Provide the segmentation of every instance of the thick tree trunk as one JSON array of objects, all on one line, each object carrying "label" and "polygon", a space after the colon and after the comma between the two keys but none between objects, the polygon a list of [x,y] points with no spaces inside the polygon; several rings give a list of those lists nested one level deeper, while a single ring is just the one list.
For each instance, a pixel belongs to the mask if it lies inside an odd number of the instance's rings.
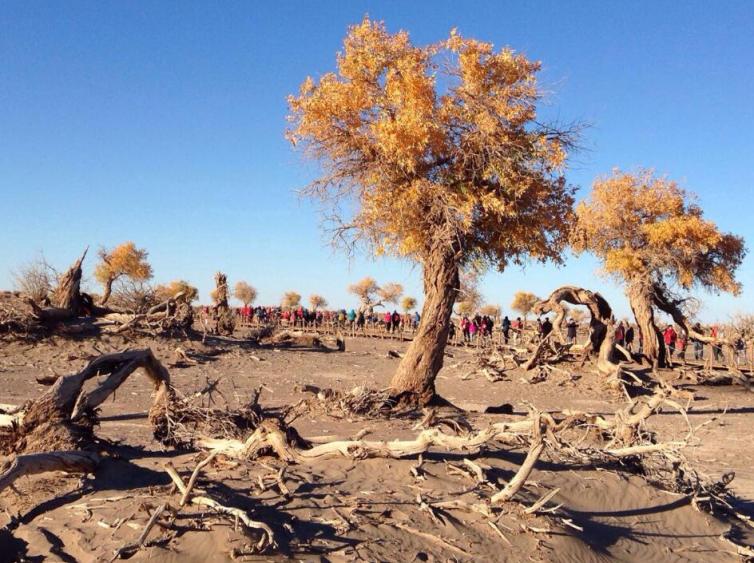
[{"label": "thick tree trunk", "polygon": [[655,322],[653,306],[653,291],[650,283],[634,282],[627,287],[627,296],[640,333],[642,344],[642,352],[654,369],[667,367],[667,357],[663,338]]},{"label": "thick tree trunk", "polygon": [[454,303],[457,298],[460,284],[457,257],[454,249],[449,245],[444,248],[437,248],[424,263],[424,287],[425,299],[420,322],[416,335],[407,350],[390,384],[394,396],[409,397],[420,404],[430,404],[435,398],[435,378],[443,365],[444,351],[446,346]]}]

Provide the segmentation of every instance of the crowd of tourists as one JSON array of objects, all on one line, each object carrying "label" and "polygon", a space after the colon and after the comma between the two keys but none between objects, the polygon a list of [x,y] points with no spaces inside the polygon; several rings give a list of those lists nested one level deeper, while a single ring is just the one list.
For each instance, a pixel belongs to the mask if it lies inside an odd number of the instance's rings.
[{"label": "crowd of tourists", "polygon": [[[300,305],[294,308],[286,308],[279,306],[250,306],[246,305],[235,309],[238,322],[243,326],[268,325],[307,329],[325,329],[355,333],[377,332],[388,334],[415,333],[421,319],[419,312],[377,311],[373,309],[310,309]],[[526,318],[503,316],[499,321],[491,316],[478,314],[454,316],[451,323],[449,339],[452,344],[481,345],[493,342],[516,345],[541,341],[553,331],[553,325],[549,317],[538,318],[529,325]],[[726,340],[725,327],[718,325],[703,327],[697,322],[692,328],[694,332],[711,337],[712,341],[708,346],[697,340],[690,341],[684,330],[670,323],[660,333],[669,359],[704,361],[705,349],[709,349],[708,355],[717,362],[723,361],[723,346],[715,340]],[[614,339],[616,344],[630,353],[642,354],[643,345],[641,332],[628,322],[620,321],[615,327]],[[563,324],[566,341],[570,344],[577,344],[580,337],[585,342],[589,337],[588,327],[580,331],[581,324],[573,318],[567,318]],[[733,349],[737,361],[745,360],[752,352],[746,348],[752,344],[738,334],[733,341]],[[212,318],[212,308],[202,307],[200,316],[205,320]]]}]

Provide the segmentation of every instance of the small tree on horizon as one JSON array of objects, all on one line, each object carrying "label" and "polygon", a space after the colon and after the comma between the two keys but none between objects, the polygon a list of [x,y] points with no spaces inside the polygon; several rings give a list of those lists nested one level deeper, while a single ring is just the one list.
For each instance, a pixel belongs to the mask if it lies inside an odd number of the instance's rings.
[{"label": "small tree on horizon", "polygon": [[407,314],[411,311],[417,307],[417,301],[414,297],[406,296],[401,300],[401,307],[403,311]]},{"label": "small tree on horizon", "polygon": [[538,298],[534,293],[523,291],[517,291],[514,296],[511,306],[512,309],[522,314],[526,322],[527,316],[531,312],[534,305],[538,300]]},{"label": "small tree on horizon", "polygon": [[102,305],[106,304],[112,293],[113,283],[124,277],[128,278],[134,281],[146,281],[152,278],[153,273],[151,265],[147,262],[148,252],[144,249],[137,248],[133,242],[127,241],[109,251],[102,247],[98,254],[100,261],[95,267],[94,276],[99,283],[103,285],[104,291],[100,303]]},{"label": "small tree on horizon", "polygon": [[502,313],[502,309],[500,305],[490,304],[486,304],[480,308],[479,312],[483,315],[489,316],[495,320],[495,323],[500,318]]},{"label": "small tree on horizon", "polygon": [[326,299],[322,296],[317,294],[312,294],[309,298],[309,303],[314,311],[318,310],[319,308],[323,308],[327,307],[328,303]]},{"label": "small tree on horizon", "polygon": [[377,294],[382,305],[387,304],[397,305],[404,290],[401,284],[393,282],[390,282],[383,285],[377,290]]},{"label": "small tree on horizon", "polygon": [[248,306],[256,300],[257,296],[257,290],[247,282],[243,281],[238,281],[234,287],[234,297],[240,301],[246,306]]},{"label": "small tree on horizon", "polygon": [[[367,19],[349,28],[335,71],[304,81],[298,94],[289,98],[291,128],[287,138],[322,164],[323,174],[308,187],[307,193],[332,205],[336,240],[365,241],[376,254],[389,254],[413,260],[423,267],[424,302],[420,326],[390,383],[392,394],[412,403],[429,404],[436,398],[434,382],[442,364],[454,305],[459,293],[459,270],[473,261],[500,269],[529,260],[558,262],[568,238],[574,191],[566,184],[563,174],[567,151],[573,144],[573,131],[541,123],[536,107],[542,96],[535,80],[541,64],[507,48],[496,51],[490,43],[464,38],[454,30],[446,40],[422,47],[413,44],[407,32],[389,33],[383,23]],[[351,216],[343,217],[343,208],[354,210]]]},{"label": "small tree on horizon", "polygon": [[283,296],[281,302],[281,306],[285,309],[292,309],[296,308],[300,305],[301,301],[301,295],[294,291],[287,291]]}]

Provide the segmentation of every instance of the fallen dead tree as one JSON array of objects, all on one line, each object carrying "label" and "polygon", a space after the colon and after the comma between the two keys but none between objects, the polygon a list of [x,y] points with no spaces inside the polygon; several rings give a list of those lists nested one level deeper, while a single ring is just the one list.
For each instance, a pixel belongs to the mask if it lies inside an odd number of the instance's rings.
[{"label": "fallen dead tree", "polygon": [[[6,415],[0,422],[0,451],[7,453],[40,453],[52,451],[82,450],[93,445],[93,427],[96,421],[96,409],[137,369],[142,368],[154,385],[155,394],[148,418],[155,424],[162,417],[173,395],[168,372],[156,359],[149,348],[104,355],[93,360],[80,372],[59,377],[51,387],[40,397]],[[89,379],[107,376],[91,389],[84,391],[84,385]]]},{"label": "fallen dead tree", "polygon": [[104,332],[116,334],[124,334],[130,332],[147,334],[153,336],[167,336],[182,335],[187,337],[192,329],[194,318],[194,311],[182,291],[171,298],[150,308],[145,314],[135,314],[113,313],[104,316],[98,325],[103,327]]}]

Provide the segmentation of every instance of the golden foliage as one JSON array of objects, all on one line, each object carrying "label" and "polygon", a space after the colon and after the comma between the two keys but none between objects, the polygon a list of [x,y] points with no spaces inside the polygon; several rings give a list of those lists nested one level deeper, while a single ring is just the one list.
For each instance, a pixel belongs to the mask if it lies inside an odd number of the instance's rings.
[{"label": "golden foliage", "polygon": [[578,224],[573,236],[573,247],[576,252],[590,251],[601,260],[605,271],[626,281],[645,280],[651,283],[673,281],[686,290],[696,285],[712,290],[739,293],[741,287],[734,275],[746,252],[742,238],[731,234],[721,233],[714,222],[704,219],[701,208],[694,203],[694,198],[670,179],[656,177],[648,169],[632,173],[615,170],[612,175],[597,179],[588,200],[581,202],[576,209]]},{"label": "golden foliage", "polygon": [[401,301],[401,307],[404,312],[407,313],[416,308],[417,304],[417,300],[414,298],[409,296],[405,296]]},{"label": "golden foliage", "polygon": [[234,297],[243,303],[247,306],[255,301],[257,297],[257,290],[251,285],[244,281],[238,281],[234,287]]},{"label": "golden foliage", "polygon": [[456,304],[456,311],[458,315],[465,316],[469,316],[473,315],[476,310],[475,304],[470,301],[461,301]]},{"label": "golden foliage", "polygon": [[537,296],[530,292],[523,291],[519,291],[514,294],[513,300],[511,304],[511,308],[516,311],[519,312],[525,316],[531,311],[535,303],[539,300]]},{"label": "golden foliage", "polygon": [[381,303],[385,303],[396,304],[403,293],[403,287],[401,284],[393,282],[389,282],[380,287],[377,291]]},{"label": "golden foliage", "polygon": [[483,306],[479,309],[480,314],[488,316],[496,319],[500,317],[502,313],[502,309],[499,305],[491,304],[487,304]]},{"label": "golden foliage", "polygon": [[159,302],[163,302],[174,297],[180,293],[184,296],[181,297],[187,302],[190,303],[198,298],[198,289],[184,280],[175,280],[165,284],[156,286],[154,290],[156,300]]},{"label": "golden foliage", "polygon": [[152,266],[147,262],[148,252],[144,249],[138,249],[133,242],[128,241],[121,244],[109,251],[103,248],[99,251],[100,262],[95,266],[94,275],[97,280],[104,285],[110,283],[123,276],[127,277],[135,281],[146,281],[152,277]]},{"label": "golden foliage", "polygon": [[413,45],[407,32],[389,33],[383,23],[366,19],[350,28],[337,59],[337,71],[324,74],[318,81],[307,77],[298,94],[289,98],[291,128],[286,137],[324,165],[324,175],[309,187],[309,193],[335,205],[344,197],[354,203],[354,216],[338,224],[337,233],[368,241],[377,253],[389,253],[425,261],[434,249],[453,246],[457,261],[481,260],[503,269],[509,262],[558,260],[567,239],[573,204],[572,192],[562,174],[568,149],[573,143],[573,132],[539,125],[536,108],[541,95],[535,78],[541,64],[507,48],[495,51],[492,44],[461,37],[454,29],[447,40],[423,47]]},{"label": "golden foliage", "polygon": [[289,309],[297,308],[301,302],[301,295],[294,291],[287,291],[284,295],[281,301],[281,307]]},{"label": "golden foliage", "polygon": [[351,293],[359,297],[363,301],[368,303],[373,301],[375,295],[379,287],[376,281],[371,277],[366,277],[355,283],[348,286],[348,291]]},{"label": "golden foliage", "polygon": [[327,300],[323,296],[316,294],[312,294],[309,298],[309,303],[312,309],[316,310],[320,308],[325,308],[328,304]]}]

